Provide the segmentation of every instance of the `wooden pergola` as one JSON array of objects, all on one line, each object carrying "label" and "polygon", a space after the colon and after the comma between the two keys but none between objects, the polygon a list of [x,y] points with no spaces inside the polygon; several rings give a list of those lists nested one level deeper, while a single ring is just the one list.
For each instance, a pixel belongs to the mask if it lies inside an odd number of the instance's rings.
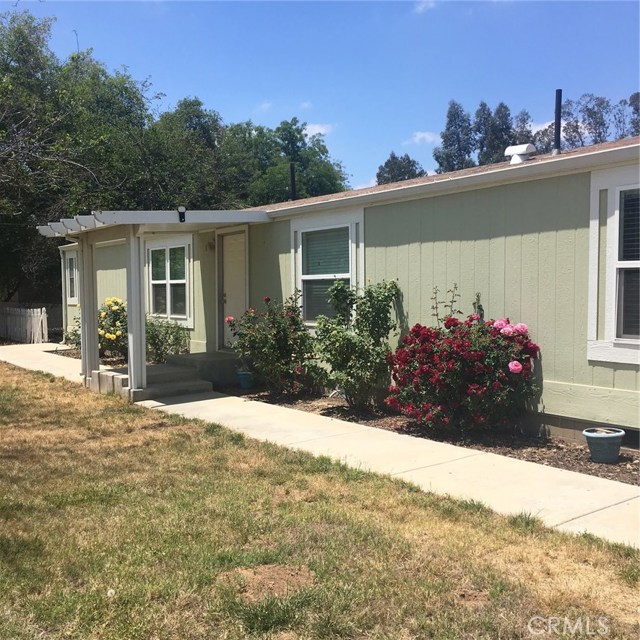
[{"label": "wooden pergola", "polygon": [[79,280],[78,299],[82,311],[81,334],[81,373],[85,385],[89,386],[93,372],[99,372],[98,309],[93,247],[94,243],[105,238],[125,240],[127,248],[126,274],[128,347],[128,373],[130,390],[147,388],[145,318],[145,259],[144,234],[168,232],[194,232],[241,224],[270,222],[271,218],[265,211],[251,210],[188,210],[180,206],[177,210],[161,211],[96,211],[89,214],[62,219],[37,228],[42,236],[54,238],[64,238],[77,243]]}]

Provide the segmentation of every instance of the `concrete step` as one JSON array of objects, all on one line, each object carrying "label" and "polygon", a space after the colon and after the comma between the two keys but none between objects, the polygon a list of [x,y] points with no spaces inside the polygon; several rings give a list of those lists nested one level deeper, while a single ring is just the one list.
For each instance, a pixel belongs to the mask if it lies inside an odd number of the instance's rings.
[{"label": "concrete step", "polygon": [[192,379],[170,382],[155,383],[151,384],[145,389],[129,389],[129,399],[134,402],[173,396],[208,392],[212,391],[213,387],[212,383],[205,380],[196,379]]}]

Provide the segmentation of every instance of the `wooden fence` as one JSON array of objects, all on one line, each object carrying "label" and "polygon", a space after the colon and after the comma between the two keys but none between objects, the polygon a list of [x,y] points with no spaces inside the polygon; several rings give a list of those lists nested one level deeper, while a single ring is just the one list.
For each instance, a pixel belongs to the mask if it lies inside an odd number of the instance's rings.
[{"label": "wooden fence", "polygon": [[17,306],[10,303],[0,303],[0,337],[17,342],[26,343],[40,343],[48,341],[48,325],[46,308],[42,307],[34,308],[29,308]]}]

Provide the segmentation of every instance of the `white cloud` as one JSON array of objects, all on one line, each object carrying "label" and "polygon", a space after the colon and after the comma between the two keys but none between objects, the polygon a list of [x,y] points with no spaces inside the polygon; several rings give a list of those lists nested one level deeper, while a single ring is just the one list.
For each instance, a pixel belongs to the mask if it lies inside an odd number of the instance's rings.
[{"label": "white cloud", "polygon": [[544,129],[545,129],[555,121],[551,120],[543,123],[532,123],[531,126],[532,133],[535,133]]},{"label": "white cloud", "polygon": [[377,181],[376,178],[372,178],[371,180],[366,183],[358,185],[352,188],[355,190],[369,188],[377,185]]},{"label": "white cloud", "polygon": [[265,112],[270,110],[273,105],[270,101],[265,101],[258,105],[256,110],[261,112]]},{"label": "white cloud", "polygon": [[312,107],[312,103],[309,101],[302,101],[304,102],[300,103],[300,108],[304,110],[310,109]]},{"label": "white cloud", "polygon": [[321,124],[319,123],[315,124],[311,123],[306,125],[305,134],[306,132],[307,138],[317,134],[326,135],[332,132],[335,126],[331,124]]},{"label": "white cloud", "polygon": [[414,144],[418,145],[423,144],[432,145],[436,145],[440,143],[441,139],[439,134],[433,132],[427,131],[415,131],[409,139],[403,142],[404,145]]},{"label": "white cloud", "polygon": [[424,13],[429,10],[433,9],[436,5],[435,0],[418,0],[414,5],[413,12],[420,14]]}]

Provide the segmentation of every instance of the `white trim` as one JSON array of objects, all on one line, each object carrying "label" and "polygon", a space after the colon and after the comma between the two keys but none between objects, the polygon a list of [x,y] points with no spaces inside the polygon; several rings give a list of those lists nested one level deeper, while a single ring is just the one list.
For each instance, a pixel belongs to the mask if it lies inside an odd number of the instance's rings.
[{"label": "white trim", "polygon": [[[637,166],[626,166],[591,172],[589,247],[588,331],[587,356],[589,360],[605,362],[640,365],[640,340],[617,338],[616,316],[617,312],[617,270],[622,263],[618,262],[619,202],[621,191],[638,188],[639,176]],[[600,241],[600,190],[607,190],[605,265],[605,305],[603,318],[598,318],[599,281],[600,277],[599,267]],[[598,340],[598,321],[604,323],[602,340]]]},{"label": "white trim", "polygon": [[[292,219],[290,229],[292,276],[292,290],[298,290],[302,292],[302,234],[308,232],[347,227],[349,228],[349,258],[350,274],[334,274],[336,278],[350,278],[351,286],[361,289],[365,284],[364,235],[364,208],[356,207],[333,212],[309,214]],[[326,279],[326,276],[305,276],[304,280],[321,279]],[[303,306],[305,301],[301,299],[301,303]],[[316,323],[306,321],[311,325]]]},{"label": "white trim", "polygon": [[[155,318],[171,320],[189,329],[194,329],[193,286],[193,264],[194,260],[193,247],[193,234],[181,234],[179,235],[166,235],[162,237],[145,238],[144,247],[144,279],[146,288],[145,303],[145,309],[147,314]],[[185,247],[185,258],[186,262],[185,273],[186,316],[171,315],[170,279],[169,264],[166,265],[167,272],[165,281],[167,288],[167,314],[152,314],[152,289],[150,251],[162,249],[166,250],[166,258],[167,262],[170,248]]]},{"label": "white trim", "polygon": [[[79,285],[79,276],[78,253],[77,249],[72,251],[65,251],[63,255],[64,265],[64,284],[66,305],[77,305],[79,297],[78,295]],[[73,287],[75,295],[71,296],[69,293],[71,289],[71,275],[69,265],[69,260],[73,260]]]}]

